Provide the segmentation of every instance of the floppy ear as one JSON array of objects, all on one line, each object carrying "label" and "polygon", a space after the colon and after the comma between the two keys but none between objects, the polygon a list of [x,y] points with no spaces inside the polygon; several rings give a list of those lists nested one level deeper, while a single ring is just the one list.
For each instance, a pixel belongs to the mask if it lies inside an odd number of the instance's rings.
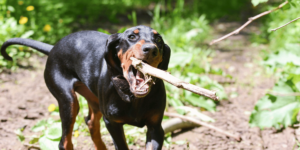
[{"label": "floppy ear", "polygon": [[169,60],[170,60],[171,51],[170,47],[166,44],[164,44],[163,51],[163,59],[162,61],[158,66],[159,69],[166,70],[168,69]]},{"label": "floppy ear", "polygon": [[106,42],[105,59],[110,70],[111,69],[113,73],[113,74],[120,73],[122,73],[122,70],[120,64],[121,64],[119,59],[117,55],[119,49],[120,35],[121,34],[118,33],[110,35]]}]

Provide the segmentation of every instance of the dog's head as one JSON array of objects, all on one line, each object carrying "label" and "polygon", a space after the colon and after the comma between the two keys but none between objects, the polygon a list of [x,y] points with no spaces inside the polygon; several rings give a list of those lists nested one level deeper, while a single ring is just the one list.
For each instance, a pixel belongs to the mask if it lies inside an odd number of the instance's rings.
[{"label": "dog's head", "polygon": [[122,74],[129,84],[130,90],[134,96],[139,98],[144,97],[149,93],[151,89],[152,83],[148,83],[144,85],[145,81],[145,76],[131,65],[132,61],[131,62],[130,57],[134,57],[152,66],[163,70],[167,70],[170,56],[170,48],[164,42],[160,34],[155,30],[149,27],[140,25],[140,26],[133,27],[128,29],[124,32],[111,35],[108,39],[106,45],[106,51],[105,58],[108,65],[112,71],[115,76]]}]

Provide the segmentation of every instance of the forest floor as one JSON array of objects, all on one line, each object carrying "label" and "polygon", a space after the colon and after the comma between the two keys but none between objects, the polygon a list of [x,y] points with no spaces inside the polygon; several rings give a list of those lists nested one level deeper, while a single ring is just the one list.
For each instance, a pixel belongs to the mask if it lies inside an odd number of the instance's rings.
[{"label": "forest floor", "polygon": [[[197,127],[190,129],[184,129],[172,134],[172,142],[186,140],[185,144],[179,145],[172,144],[170,149],[188,149],[192,150],[207,149],[248,149],[289,150],[298,148],[296,142],[299,131],[297,128],[288,128],[278,131],[271,129],[260,130],[258,127],[249,127],[249,117],[257,101],[273,86],[275,81],[274,77],[266,74],[262,66],[258,63],[262,61],[261,50],[267,47],[262,45],[258,46],[251,45],[249,41],[250,33],[258,32],[258,28],[254,26],[249,26],[239,34],[221,42],[212,47],[217,51],[211,62],[212,66],[222,68],[225,72],[233,77],[229,82],[222,77],[214,76],[211,77],[223,84],[228,95],[229,99],[220,102],[216,112],[204,112],[216,121],[210,124],[227,131],[241,136],[242,140],[238,142],[233,139],[205,127]],[[40,120],[50,117],[50,114],[47,109],[50,104],[58,104],[46,87],[43,77],[43,73],[46,57],[33,57],[29,59],[36,65],[30,69],[21,68],[14,72],[8,72],[0,74],[0,150],[8,150],[27,149],[29,148],[19,141],[14,131],[20,128],[26,128],[23,132],[25,136],[29,136],[33,134],[29,129]],[[222,23],[214,26],[215,30],[214,36],[219,37],[237,28],[241,24],[235,23]],[[80,136],[74,139],[76,144],[75,149],[94,149],[92,142],[89,136]],[[109,149],[113,149],[112,141],[105,141]],[[133,146],[132,149],[137,149]]]}]

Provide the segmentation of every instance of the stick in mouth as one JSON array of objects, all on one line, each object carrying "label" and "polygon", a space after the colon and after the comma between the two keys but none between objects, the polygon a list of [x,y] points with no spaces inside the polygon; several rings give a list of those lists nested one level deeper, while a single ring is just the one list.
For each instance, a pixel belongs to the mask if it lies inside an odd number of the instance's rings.
[{"label": "stick in mouth", "polygon": [[[159,78],[166,81],[175,86],[179,88],[182,88],[197,94],[200,95],[205,96],[214,100],[218,100],[218,97],[216,96],[216,92],[205,89],[188,83],[184,82],[173,76],[167,72],[153,67],[133,57],[129,57],[132,61],[132,66],[135,68],[145,76],[151,76]],[[143,80],[143,81],[147,86],[148,84],[147,83],[151,80]],[[139,87],[144,86],[144,84],[140,84]]]},{"label": "stick in mouth", "polygon": [[134,68],[135,67],[131,65],[129,68],[128,73],[128,80],[131,86],[130,87],[131,92],[137,97],[143,97],[147,95],[150,91],[152,83],[153,82],[148,82],[152,80],[150,76],[148,75],[143,74],[142,72]]}]

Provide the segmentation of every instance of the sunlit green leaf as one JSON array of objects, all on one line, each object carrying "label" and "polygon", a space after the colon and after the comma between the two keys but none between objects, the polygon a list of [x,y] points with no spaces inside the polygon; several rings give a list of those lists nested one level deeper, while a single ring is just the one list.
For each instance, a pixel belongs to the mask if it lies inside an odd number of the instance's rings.
[{"label": "sunlit green leaf", "polygon": [[[169,100],[170,105],[176,108],[176,107],[183,106],[183,104],[179,99],[173,98]],[[176,109],[176,111],[180,114],[184,114],[184,111],[179,109]]]},{"label": "sunlit green leaf", "polygon": [[284,65],[290,62],[291,62],[296,65],[300,66],[300,57],[295,55],[296,54],[289,52],[285,51],[281,51],[277,54],[271,54],[268,59],[264,62],[266,65],[270,65],[275,66],[273,65],[279,64]]},{"label": "sunlit green leaf", "polygon": [[21,38],[27,38],[34,34],[34,31],[32,30],[30,30],[26,32],[22,35],[21,34]]},{"label": "sunlit green leaf", "polygon": [[62,129],[60,121],[59,123],[54,123],[46,130],[45,135],[48,139],[55,140],[60,138],[62,133]]},{"label": "sunlit green leaf", "polygon": [[195,106],[202,107],[210,111],[214,111],[215,107],[215,104],[213,103],[207,103],[207,101],[202,97],[198,97],[191,95],[193,96],[186,97],[185,100],[191,104]]},{"label": "sunlit green leaf", "polygon": [[53,140],[49,139],[45,136],[41,137],[39,140],[39,144],[42,150],[58,150],[58,148],[59,140]]},{"label": "sunlit green leaf", "polygon": [[23,128],[19,128],[21,129],[17,129],[15,132],[15,133],[20,141],[23,142],[25,140],[25,136],[23,134]]},{"label": "sunlit green leaf", "polygon": [[37,137],[33,137],[29,142],[29,144],[34,144],[38,142],[39,140],[39,138]]},{"label": "sunlit green leaf", "polygon": [[276,83],[275,87],[271,91],[276,94],[273,95],[269,94],[260,99],[256,104],[254,109],[250,117],[250,121],[249,121],[251,126],[257,126],[261,128],[270,127],[276,127],[277,129],[282,127],[286,127],[296,122],[297,121],[295,113],[299,112],[300,102],[296,96],[290,95],[291,96],[285,95],[280,95],[283,94],[290,94],[294,92],[293,87],[293,83],[289,81],[291,80],[286,80],[286,83],[282,78],[280,81]]},{"label": "sunlit green leaf", "polygon": [[46,127],[47,121],[46,120],[42,120],[38,122],[30,129],[35,132],[46,130],[45,129],[45,125]]},{"label": "sunlit green leaf", "polygon": [[173,68],[173,67],[177,66],[177,65],[182,67],[189,63],[190,63],[191,59],[192,61],[192,56],[194,56],[190,53],[182,52],[176,52],[178,53],[173,53],[171,56],[171,58],[169,64],[169,68]]}]

